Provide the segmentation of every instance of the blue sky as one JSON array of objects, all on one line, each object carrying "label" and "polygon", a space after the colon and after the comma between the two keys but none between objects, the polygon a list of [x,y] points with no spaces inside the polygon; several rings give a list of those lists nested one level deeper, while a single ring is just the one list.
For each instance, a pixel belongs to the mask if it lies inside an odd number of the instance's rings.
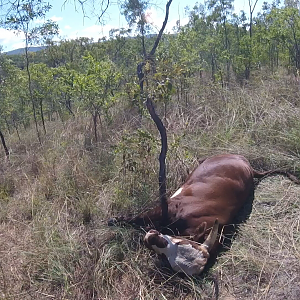
[{"label": "blue sky", "polygon": [[[74,7],[74,0],[70,0],[63,6],[64,1],[60,0],[54,0],[50,2],[53,8],[47,15],[47,19],[52,19],[58,23],[60,30],[60,39],[74,39],[78,37],[85,37],[94,38],[95,41],[104,36],[108,36],[110,29],[117,28],[128,27],[125,18],[121,15],[119,7],[114,1],[109,8],[104,18],[105,24],[101,26],[93,15],[94,11],[92,7],[86,7],[86,15],[91,17],[84,17],[80,6]],[[189,20],[185,14],[185,7],[188,6],[192,8],[197,1],[193,0],[184,0],[186,1],[173,0],[170,9],[169,21],[167,26],[166,31],[171,32],[177,21],[180,18],[182,26]],[[16,35],[12,32],[0,28],[0,44],[3,48],[3,52],[19,48],[24,47],[24,43],[22,34]],[[159,30],[164,18],[164,10],[166,2],[167,1],[157,0],[155,7],[151,8],[147,14],[150,22]],[[248,0],[235,0],[234,5],[236,13],[242,10],[248,11]],[[255,11],[260,11],[264,0],[259,0]],[[37,19],[37,23],[43,21]],[[204,1],[205,0],[201,0],[200,3]]]}]

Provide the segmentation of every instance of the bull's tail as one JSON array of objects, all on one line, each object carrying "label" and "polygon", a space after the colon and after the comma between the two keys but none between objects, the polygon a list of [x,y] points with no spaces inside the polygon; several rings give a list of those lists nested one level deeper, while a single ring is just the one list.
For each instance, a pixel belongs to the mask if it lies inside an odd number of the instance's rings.
[{"label": "bull's tail", "polygon": [[292,181],[295,183],[300,184],[300,180],[294,175],[287,171],[282,170],[278,169],[274,170],[273,170],[262,172],[258,172],[260,171],[253,170],[254,174],[254,178],[258,178],[259,179],[270,176],[275,175],[282,175],[287,177]]}]

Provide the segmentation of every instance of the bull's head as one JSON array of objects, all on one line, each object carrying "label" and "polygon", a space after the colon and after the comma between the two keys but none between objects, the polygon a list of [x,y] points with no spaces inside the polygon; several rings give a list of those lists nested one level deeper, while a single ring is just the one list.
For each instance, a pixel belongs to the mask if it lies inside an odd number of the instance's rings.
[{"label": "bull's head", "polygon": [[212,229],[206,240],[205,240],[203,244],[200,244],[193,241],[178,237],[173,237],[166,235],[164,235],[155,230],[150,230],[146,235],[144,239],[145,245],[150,249],[161,255],[165,255],[169,262],[173,270],[177,272],[182,272],[188,275],[196,275],[200,274],[203,270],[210,256],[209,252],[212,248],[217,238],[219,224],[218,220],[216,220]]}]

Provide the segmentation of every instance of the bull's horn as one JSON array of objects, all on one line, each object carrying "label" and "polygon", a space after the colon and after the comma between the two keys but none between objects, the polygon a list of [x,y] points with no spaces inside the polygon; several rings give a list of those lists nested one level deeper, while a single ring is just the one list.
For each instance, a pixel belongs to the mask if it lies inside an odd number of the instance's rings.
[{"label": "bull's horn", "polygon": [[205,246],[208,250],[209,251],[211,250],[217,238],[218,231],[219,225],[218,219],[216,219],[214,223],[213,227],[209,235],[205,241],[204,240],[203,246]]}]

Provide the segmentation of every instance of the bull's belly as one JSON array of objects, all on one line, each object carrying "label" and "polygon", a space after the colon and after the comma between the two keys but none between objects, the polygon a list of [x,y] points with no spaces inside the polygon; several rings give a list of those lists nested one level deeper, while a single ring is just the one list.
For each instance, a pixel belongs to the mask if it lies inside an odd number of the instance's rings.
[{"label": "bull's belly", "polygon": [[[243,206],[245,202],[238,199],[234,199],[234,201],[223,201],[223,205],[220,205],[220,201],[217,200],[213,201],[201,201],[193,199],[188,199],[190,200],[183,203],[175,202],[171,202],[169,205],[169,210],[170,228],[173,230],[174,234],[183,235],[188,237],[191,236],[198,235],[202,236],[199,228],[202,230],[205,226],[207,233],[213,225],[217,218],[221,227],[231,224],[238,212]],[[201,225],[205,223],[207,225]],[[203,231],[203,236],[205,233]]]}]

